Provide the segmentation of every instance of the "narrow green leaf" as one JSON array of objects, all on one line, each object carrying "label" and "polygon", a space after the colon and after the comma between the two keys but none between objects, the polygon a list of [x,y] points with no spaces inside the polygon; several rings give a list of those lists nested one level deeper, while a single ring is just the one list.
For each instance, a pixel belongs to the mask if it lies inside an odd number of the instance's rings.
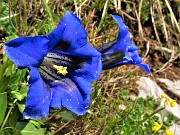
[{"label": "narrow green leaf", "polygon": [[5,92],[6,88],[7,88],[9,83],[10,83],[10,77],[8,75],[7,77],[0,81],[0,93],[1,93]]},{"label": "narrow green leaf", "polygon": [[19,75],[12,76],[11,74],[10,83],[10,84],[16,82],[18,80],[19,76]]},{"label": "narrow green leaf", "polygon": [[107,11],[109,7],[109,0],[105,0],[107,1],[105,2],[103,11],[100,22],[96,31],[95,32],[94,37],[96,37],[96,36],[100,30],[104,21],[104,20],[106,16]]},{"label": "narrow green leaf", "polygon": [[1,93],[0,96],[0,126],[2,124],[5,114],[7,106],[7,93]]},{"label": "narrow green leaf", "polygon": [[9,126],[14,127],[16,124],[20,114],[19,108],[17,107],[18,106],[14,107],[9,118],[7,123],[8,123]]},{"label": "narrow green leaf", "polygon": [[47,0],[43,0],[43,4],[45,5],[46,11],[49,16],[49,18],[52,24],[52,28],[55,27],[54,24],[54,22],[52,14],[50,9],[48,5],[48,2],[45,1]]},{"label": "narrow green leaf", "polygon": [[16,75],[18,75],[19,76],[18,81],[20,81],[25,78],[26,72],[29,70],[25,69],[22,69],[24,70],[17,70]]},{"label": "narrow green leaf", "polygon": [[6,55],[3,55],[3,63],[4,64],[0,65],[0,79],[1,81],[4,76],[4,73],[6,69],[8,61],[8,59]]}]

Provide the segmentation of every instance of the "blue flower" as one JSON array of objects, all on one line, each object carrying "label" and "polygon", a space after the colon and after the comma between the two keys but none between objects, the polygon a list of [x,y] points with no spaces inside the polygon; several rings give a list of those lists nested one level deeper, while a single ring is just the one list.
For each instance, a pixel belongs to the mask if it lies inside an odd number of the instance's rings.
[{"label": "blue flower", "polygon": [[119,27],[118,36],[116,40],[110,42],[98,47],[97,50],[102,53],[102,58],[103,70],[108,69],[126,64],[134,64],[140,67],[146,71],[146,72],[150,73],[150,69],[148,65],[146,64],[142,64],[142,59],[139,55],[137,51],[138,48],[133,44],[131,42],[130,34],[128,30],[128,27],[124,24],[122,19],[121,17],[116,15],[112,15],[113,19],[115,20]]},{"label": "blue flower", "polygon": [[6,43],[5,44],[5,51],[8,58],[16,64],[18,68],[22,69],[27,68],[30,70],[30,77],[28,81],[29,87],[27,98],[23,115],[24,118],[36,119],[41,118],[47,116],[51,108],[60,108],[64,107],[73,112],[79,115],[85,114],[90,102],[91,82],[98,78],[102,70],[101,55],[97,50],[87,43],[87,34],[84,28],[82,27],[81,22],[76,16],[68,11],[66,11],[65,15],[60,21],[57,26],[50,34],[42,36],[28,36],[17,38]]}]

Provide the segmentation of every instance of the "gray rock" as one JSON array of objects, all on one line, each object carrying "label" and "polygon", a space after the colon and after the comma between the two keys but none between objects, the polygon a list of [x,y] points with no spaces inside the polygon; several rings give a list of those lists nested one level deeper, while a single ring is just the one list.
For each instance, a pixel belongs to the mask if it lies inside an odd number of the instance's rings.
[{"label": "gray rock", "polygon": [[[163,91],[154,80],[151,79],[146,77],[141,77],[140,80],[137,81],[139,93],[139,97],[147,98],[145,97],[149,96],[153,96],[156,99],[161,97],[161,94],[165,93]],[[168,104],[165,109],[165,114],[167,114],[171,113],[176,117],[179,119],[180,119],[180,105],[176,103],[175,107],[170,107]],[[164,103],[163,101],[161,104],[162,108],[164,104]]]},{"label": "gray rock", "polygon": [[[157,99],[158,98],[160,98],[163,93],[163,89],[161,89],[155,81],[149,78],[145,77],[141,77],[140,80],[137,81],[139,93],[139,97],[140,97],[146,98],[148,96],[152,96]],[[176,95],[180,95],[180,80],[173,82],[172,81],[167,79],[159,78],[159,81],[164,82],[167,86],[169,91],[170,91],[176,94]],[[167,105],[165,109],[163,110],[166,117],[167,116],[171,113],[172,114],[178,119],[180,119],[180,105],[176,103],[175,107],[170,107],[170,105]],[[174,135],[180,135],[180,125],[176,124],[174,124],[168,128]],[[163,100],[160,106],[163,107],[164,105],[164,103]],[[168,98],[170,98],[169,96]],[[159,117],[161,117],[160,115]]]},{"label": "gray rock", "polygon": [[180,96],[180,80],[174,81],[174,82],[168,79],[162,78],[158,78],[158,80],[166,84],[168,88],[168,90],[175,94]]}]

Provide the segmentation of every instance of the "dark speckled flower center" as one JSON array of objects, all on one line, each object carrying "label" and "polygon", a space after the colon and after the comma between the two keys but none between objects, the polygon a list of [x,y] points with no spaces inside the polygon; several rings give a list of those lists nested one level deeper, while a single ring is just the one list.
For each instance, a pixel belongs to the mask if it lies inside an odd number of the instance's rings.
[{"label": "dark speckled flower center", "polygon": [[69,71],[75,70],[81,68],[83,63],[83,60],[78,58],[79,57],[75,57],[63,54],[55,53],[48,53],[44,58],[44,59],[41,65],[38,69],[41,75],[44,79],[44,80],[49,81],[59,80],[65,78],[65,77]]}]

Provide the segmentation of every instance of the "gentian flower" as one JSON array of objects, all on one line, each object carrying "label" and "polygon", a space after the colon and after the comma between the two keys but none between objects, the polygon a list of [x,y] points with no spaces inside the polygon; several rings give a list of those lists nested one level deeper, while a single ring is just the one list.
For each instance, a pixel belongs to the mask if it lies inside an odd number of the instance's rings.
[{"label": "gentian flower", "polygon": [[81,21],[75,15],[68,11],[66,11],[65,15],[60,21],[57,26],[50,34],[42,36],[28,36],[20,37],[5,43],[5,52],[9,59],[17,65],[17,67],[21,69],[28,68],[30,72],[30,77],[28,81],[29,87],[27,98],[23,115],[24,118],[36,119],[41,118],[47,116],[51,108],[60,108],[64,107],[78,115],[82,115],[85,114],[90,102],[91,82],[97,79],[102,69],[101,58],[101,54],[97,50],[87,43],[87,33],[83,27],[82,28]]},{"label": "gentian flower", "polygon": [[146,72],[150,73],[150,70],[147,64],[142,64],[142,59],[139,55],[137,51],[138,48],[133,44],[131,42],[130,34],[128,30],[128,27],[124,24],[122,19],[121,17],[116,15],[112,15],[113,19],[115,20],[118,25],[119,28],[118,35],[117,39],[103,45],[98,47],[97,48],[98,51],[101,52],[102,56],[102,60],[103,68],[104,70],[119,66],[126,64],[134,64],[140,67],[146,71]]}]

